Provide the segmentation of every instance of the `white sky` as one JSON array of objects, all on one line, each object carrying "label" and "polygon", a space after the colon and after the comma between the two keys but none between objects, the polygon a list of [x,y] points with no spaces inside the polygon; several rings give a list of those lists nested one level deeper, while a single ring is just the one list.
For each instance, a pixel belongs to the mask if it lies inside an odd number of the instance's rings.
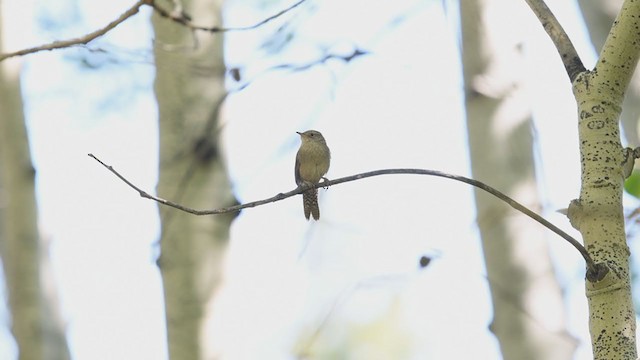
[{"label": "white sky", "polygon": [[[321,191],[322,222],[305,222],[298,197],[243,212],[233,225],[224,289],[215,308],[218,315],[211,331],[214,345],[231,359],[289,359],[302,334],[314,332],[328,312],[332,314],[316,341],[326,348],[350,346],[352,359],[369,359],[383,347],[396,351],[384,338],[403,339],[408,359],[439,358],[498,358],[496,343],[487,329],[492,314],[474,217],[471,189],[461,184],[425,177],[391,176],[374,178]],[[454,6],[446,19],[438,1],[325,1],[309,3],[291,14],[256,31],[228,34],[226,54],[229,65],[241,67],[252,85],[228,98],[223,135],[235,191],[241,202],[263,198],[295,187],[292,168],[298,141],[295,130],[321,129],[333,153],[329,179],[386,167],[419,167],[468,175],[466,139],[464,128]],[[158,218],[155,204],[143,199],[85,155],[93,152],[145,190],[154,190],[157,173],[157,114],[152,91],[153,69],[148,12],[143,12],[88,48],[109,50],[92,54],[74,49],[27,56],[23,85],[34,160],[37,168],[41,226],[52,239],[51,255],[74,359],[166,359],[166,350],[161,282],[155,262]],[[578,195],[577,141],[574,103],[564,71],[551,44],[542,40],[530,53],[533,79],[532,102],[549,106],[536,111],[541,162],[546,165],[541,176],[548,218],[571,232],[565,219],[553,213]],[[37,28],[35,43],[87,33],[116,18],[132,1],[96,2],[81,0],[74,5],[61,1],[39,2],[28,26]],[[562,241],[549,236],[566,296],[573,333],[585,344],[575,358],[589,358],[582,262],[575,251]],[[227,1],[226,26],[242,26],[255,23],[285,5],[263,8],[251,2]],[[302,72],[264,70],[280,63],[308,63],[328,52],[350,53],[354,46],[373,53],[347,64],[336,59]],[[289,18],[298,26],[294,41],[280,57],[268,57],[264,40]],[[590,66],[593,57],[574,17],[574,3],[556,11]],[[357,339],[359,326],[382,317],[393,318],[392,332],[368,333]],[[7,330],[0,334],[0,358],[16,352]],[[425,253],[439,256],[428,269],[418,272],[417,261]],[[98,69],[83,67],[78,59],[85,58]],[[457,346],[460,335],[465,337],[466,347]],[[46,19],[52,32],[37,19]],[[545,39],[541,28],[531,29]]]}]

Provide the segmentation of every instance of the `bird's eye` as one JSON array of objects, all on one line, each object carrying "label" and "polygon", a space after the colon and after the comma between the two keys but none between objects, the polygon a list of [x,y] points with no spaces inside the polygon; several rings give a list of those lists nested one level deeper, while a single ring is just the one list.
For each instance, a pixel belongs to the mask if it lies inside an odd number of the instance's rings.
[{"label": "bird's eye", "polygon": [[311,137],[315,137],[313,136],[316,134],[312,133],[310,135]]}]

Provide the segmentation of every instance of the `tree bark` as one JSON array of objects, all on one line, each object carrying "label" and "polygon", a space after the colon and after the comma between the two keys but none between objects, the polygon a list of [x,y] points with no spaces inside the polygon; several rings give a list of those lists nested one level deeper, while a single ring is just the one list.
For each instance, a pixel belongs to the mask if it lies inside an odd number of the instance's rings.
[{"label": "tree bark", "polygon": [[[463,71],[465,86],[465,101],[473,178],[488,183],[535,210],[541,209],[536,181],[533,148],[531,109],[526,93],[523,47],[527,45],[524,33],[527,12],[524,2],[493,0],[461,0],[460,4],[463,48]],[[480,230],[494,310],[494,318],[490,328],[498,339],[504,359],[571,359],[577,343],[566,331],[562,296],[551,261],[544,229],[521,214],[510,211],[508,207],[476,189],[475,193],[478,225]],[[520,24],[517,29],[510,25],[516,22]]]},{"label": "tree bark", "polygon": [[[583,13],[592,43],[598,52],[602,48],[606,38],[618,12],[624,0],[606,0],[602,1],[580,0],[578,2]],[[633,147],[640,146],[640,130],[638,126],[640,119],[640,72],[635,72],[628,89],[623,104],[623,110],[621,114],[621,122],[625,137],[629,145]]]},{"label": "tree bark", "polygon": [[629,249],[627,245],[622,207],[622,190],[626,172],[625,165],[635,159],[621,146],[619,120],[623,98],[640,56],[640,2],[626,0],[602,48],[599,59],[594,70],[581,73],[572,85],[578,106],[578,123],[582,178],[580,197],[570,205],[569,213],[572,223],[582,234],[585,246],[595,261],[605,263],[610,270],[603,280],[597,281],[587,281],[586,288],[590,314],[590,329],[594,359],[637,359],[637,354],[635,333],[636,329],[635,312],[631,296],[629,264]]},{"label": "tree bark", "polygon": [[[35,193],[35,172],[31,162],[27,134],[25,126],[19,79],[21,59],[9,59],[0,63],[0,204],[0,250],[8,296],[8,303],[11,315],[11,330],[17,344],[20,359],[29,360],[62,360],[69,359],[69,353],[56,305],[56,297],[51,286],[43,286],[52,274],[46,272],[46,248],[40,238],[37,223],[37,215]],[[2,34],[21,34],[9,27],[6,18],[5,7],[0,6],[0,53],[4,50]]]},{"label": "tree bark", "polygon": [[[191,31],[180,25],[154,15],[153,24],[156,36],[156,76],[155,89],[159,107],[160,145],[160,169],[158,189],[159,194],[190,207],[204,209],[229,206],[235,203],[228,178],[219,140],[219,120],[220,106],[225,96],[224,80],[223,35]],[[158,261],[163,279],[166,309],[169,354],[171,359],[184,360],[207,359],[214,358],[207,333],[211,316],[210,305],[221,277],[222,257],[227,245],[230,224],[235,214],[199,217],[163,207],[161,214],[162,229],[161,240],[161,255]],[[185,12],[193,17],[198,24],[221,25],[222,2],[214,0],[182,1]]]}]

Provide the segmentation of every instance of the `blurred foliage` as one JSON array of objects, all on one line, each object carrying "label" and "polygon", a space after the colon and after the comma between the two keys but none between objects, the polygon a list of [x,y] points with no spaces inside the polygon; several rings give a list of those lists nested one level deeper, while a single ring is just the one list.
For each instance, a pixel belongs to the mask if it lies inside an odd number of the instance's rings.
[{"label": "blurred foliage", "polygon": [[627,193],[635,197],[640,199],[640,171],[636,170],[634,170],[632,174],[626,180],[624,184],[624,188]]}]

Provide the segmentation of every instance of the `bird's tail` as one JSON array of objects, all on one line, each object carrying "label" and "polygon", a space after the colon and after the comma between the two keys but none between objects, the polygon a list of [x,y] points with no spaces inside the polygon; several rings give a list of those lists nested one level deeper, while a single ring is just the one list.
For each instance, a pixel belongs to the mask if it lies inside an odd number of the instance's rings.
[{"label": "bird's tail", "polygon": [[309,220],[311,214],[315,220],[319,220],[320,216],[320,213],[318,204],[318,200],[317,189],[311,189],[303,192],[303,199],[304,211],[306,219]]}]

